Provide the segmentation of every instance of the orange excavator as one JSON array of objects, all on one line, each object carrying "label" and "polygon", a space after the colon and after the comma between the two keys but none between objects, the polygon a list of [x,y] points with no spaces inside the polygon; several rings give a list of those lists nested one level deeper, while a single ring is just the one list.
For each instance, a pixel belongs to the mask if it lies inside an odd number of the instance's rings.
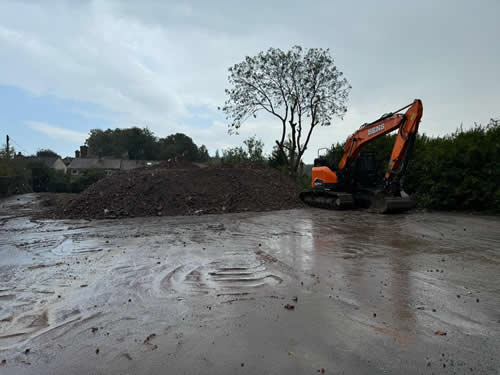
[{"label": "orange excavator", "polygon": [[[402,189],[401,180],[407,168],[409,157],[415,141],[419,125],[423,112],[423,108],[421,100],[415,98],[414,102],[393,112],[384,115],[376,121],[362,125],[357,131],[348,138],[345,144],[344,151],[337,165],[330,164],[325,156],[315,159],[312,171],[312,190],[302,192],[299,197],[307,204],[318,207],[341,210],[357,207],[369,208],[378,213],[390,213],[406,211],[414,207],[415,203]],[[384,179],[382,187],[377,186],[374,153],[362,153],[363,148],[371,142],[395,130],[399,130],[397,135]],[[405,113],[399,113],[406,109]]]}]

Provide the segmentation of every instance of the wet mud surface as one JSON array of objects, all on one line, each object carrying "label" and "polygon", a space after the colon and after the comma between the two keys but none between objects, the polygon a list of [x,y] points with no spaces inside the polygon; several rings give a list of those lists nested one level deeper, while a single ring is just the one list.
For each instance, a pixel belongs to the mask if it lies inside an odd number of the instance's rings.
[{"label": "wet mud surface", "polygon": [[31,194],[0,201],[0,374],[320,374],[498,374],[500,367],[498,352],[500,345],[500,222],[499,218],[439,213],[415,213],[393,216],[381,216],[360,211],[336,212],[308,208],[273,212],[177,217],[152,217],[93,221],[33,219],[39,196]]}]

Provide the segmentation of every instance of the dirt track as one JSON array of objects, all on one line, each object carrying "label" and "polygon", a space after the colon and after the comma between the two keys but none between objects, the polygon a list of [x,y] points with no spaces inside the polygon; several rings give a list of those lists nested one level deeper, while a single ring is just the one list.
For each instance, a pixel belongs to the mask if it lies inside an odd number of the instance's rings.
[{"label": "dirt track", "polygon": [[0,374],[319,374],[324,368],[325,374],[425,374],[439,373],[495,374],[499,372],[500,323],[498,277],[500,269],[500,219],[451,214],[416,213],[396,216],[382,216],[360,212],[334,212],[315,209],[299,209],[275,212],[177,217],[158,217],[97,221],[75,220],[30,220],[35,194],[0,202]]}]

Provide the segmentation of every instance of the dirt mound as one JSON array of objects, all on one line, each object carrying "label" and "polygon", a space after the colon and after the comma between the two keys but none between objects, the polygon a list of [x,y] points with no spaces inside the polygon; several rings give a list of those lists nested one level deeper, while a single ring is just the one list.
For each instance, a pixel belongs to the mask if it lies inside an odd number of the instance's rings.
[{"label": "dirt mound", "polygon": [[126,174],[107,177],[94,184],[72,201],[57,208],[55,216],[62,218],[99,218],[145,216],[157,215],[161,216],[223,213],[232,212],[277,210],[301,207],[302,203],[298,197],[298,191],[293,181],[272,169],[248,169],[206,168],[178,169],[156,168],[150,169],[134,170]]}]

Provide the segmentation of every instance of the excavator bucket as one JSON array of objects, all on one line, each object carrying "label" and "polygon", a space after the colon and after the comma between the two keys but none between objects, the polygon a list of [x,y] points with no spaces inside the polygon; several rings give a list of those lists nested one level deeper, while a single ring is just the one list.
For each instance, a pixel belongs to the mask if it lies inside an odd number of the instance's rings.
[{"label": "excavator bucket", "polygon": [[413,209],[415,206],[415,200],[408,196],[406,193],[402,192],[400,197],[388,196],[382,192],[378,192],[373,198],[372,204],[370,209],[377,213],[383,214],[400,213]]}]

